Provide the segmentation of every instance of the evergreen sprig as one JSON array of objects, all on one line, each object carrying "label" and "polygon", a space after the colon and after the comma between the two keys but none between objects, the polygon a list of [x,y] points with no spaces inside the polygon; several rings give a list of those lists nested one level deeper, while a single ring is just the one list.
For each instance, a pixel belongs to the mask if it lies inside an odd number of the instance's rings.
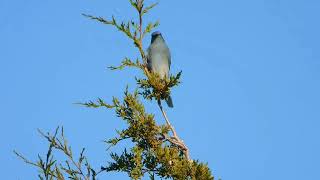
[{"label": "evergreen sprig", "polygon": [[135,67],[143,70],[144,69],[144,65],[140,63],[139,59],[138,58],[135,62],[130,59],[126,57],[126,59],[125,57],[123,61],[122,61],[120,66],[109,66],[108,68],[112,70],[121,70],[125,68],[126,67]]},{"label": "evergreen sprig", "polygon": [[104,18],[99,16],[95,16],[83,13],[82,15],[88,18],[95,20],[104,24],[113,26],[118,30],[123,33],[130,39],[133,41],[134,45],[138,48],[141,55],[142,59],[144,62],[144,64],[146,64],[145,55],[142,44],[142,39],[149,33],[154,29],[159,26],[159,21],[158,21],[154,23],[149,23],[143,31],[143,16],[148,13],[151,9],[155,7],[158,3],[154,3],[144,8],[144,0],[129,0],[129,1],[133,7],[137,10],[139,18],[138,22],[132,21],[133,20],[127,22],[123,21],[121,23],[117,22],[114,16],[112,16],[111,20],[108,20]]},{"label": "evergreen sprig", "polygon": [[[64,135],[64,130],[62,126],[61,131],[59,127],[57,127],[53,136],[49,133],[44,133],[40,130],[38,130],[41,136],[45,138],[49,143],[49,147],[47,152],[45,158],[38,155],[38,161],[34,162],[30,161],[18,152],[14,151],[14,153],[26,163],[36,167],[40,170],[38,176],[40,180],[63,180],[67,179],[80,180],[95,180],[97,175],[102,172],[102,170],[96,171],[92,168],[87,159],[84,153],[85,149],[83,148],[80,153],[78,158],[74,157],[72,149]],[[66,159],[59,161],[55,159],[53,155],[53,151],[57,151],[65,155]],[[57,135],[60,134],[60,137]]]},{"label": "evergreen sprig", "polygon": [[175,87],[181,83],[180,79],[181,77],[182,71],[179,72],[179,73],[175,75],[171,75],[169,78],[165,79],[160,79],[158,74],[150,73],[148,77],[149,78],[136,78],[136,81],[139,89],[141,90],[140,93],[146,99],[151,100],[155,100],[166,99],[170,94],[171,88]]}]

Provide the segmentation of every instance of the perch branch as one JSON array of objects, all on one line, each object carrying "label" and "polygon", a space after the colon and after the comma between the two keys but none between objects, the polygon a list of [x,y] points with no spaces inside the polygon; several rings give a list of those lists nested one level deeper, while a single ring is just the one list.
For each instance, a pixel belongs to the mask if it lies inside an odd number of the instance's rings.
[{"label": "perch branch", "polygon": [[172,137],[168,137],[167,135],[163,135],[166,140],[177,146],[182,149],[183,152],[185,156],[189,161],[190,159],[189,150],[188,148],[183,141],[183,140],[180,139],[176,132],[174,128],[171,124],[168,118],[166,113],[163,108],[159,99],[158,101],[158,105],[161,111],[163,116],[164,116],[166,123],[169,127],[173,135]]}]

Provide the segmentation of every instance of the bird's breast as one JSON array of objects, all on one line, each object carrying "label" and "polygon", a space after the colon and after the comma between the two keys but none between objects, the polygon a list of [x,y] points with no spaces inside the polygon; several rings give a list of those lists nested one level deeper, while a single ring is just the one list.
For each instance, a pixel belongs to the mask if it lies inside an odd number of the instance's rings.
[{"label": "bird's breast", "polygon": [[159,74],[160,78],[164,78],[166,75],[168,78],[169,72],[169,66],[167,57],[162,53],[153,53],[151,59],[152,57],[152,71],[155,73]]}]

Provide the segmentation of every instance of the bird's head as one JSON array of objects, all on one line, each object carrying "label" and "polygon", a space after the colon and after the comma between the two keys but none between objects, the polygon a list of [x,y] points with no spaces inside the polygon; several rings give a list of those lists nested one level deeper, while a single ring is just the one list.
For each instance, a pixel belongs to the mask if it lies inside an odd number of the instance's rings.
[{"label": "bird's head", "polygon": [[154,37],[162,34],[161,33],[160,31],[156,31],[152,33],[152,37]]},{"label": "bird's head", "polygon": [[162,37],[162,35],[160,31],[156,31],[152,33],[151,36],[152,36],[151,39],[151,43],[155,41],[153,40],[156,40],[158,38],[164,39]]}]

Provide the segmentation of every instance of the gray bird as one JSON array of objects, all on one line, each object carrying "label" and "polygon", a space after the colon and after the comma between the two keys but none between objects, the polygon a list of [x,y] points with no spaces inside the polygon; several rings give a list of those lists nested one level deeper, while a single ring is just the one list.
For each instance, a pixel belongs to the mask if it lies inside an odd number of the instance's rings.
[{"label": "gray bird", "polygon": [[[171,58],[170,51],[163,38],[160,32],[158,31],[152,33],[151,42],[150,46],[147,50],[147,64],[148,70],[159,75],[161,79],[164,79],[169,78],[169,73],[171,62]],[[173,103],[171,97],[169,95],[167,99],[165,99],[169,107],[173,108]]]}]

